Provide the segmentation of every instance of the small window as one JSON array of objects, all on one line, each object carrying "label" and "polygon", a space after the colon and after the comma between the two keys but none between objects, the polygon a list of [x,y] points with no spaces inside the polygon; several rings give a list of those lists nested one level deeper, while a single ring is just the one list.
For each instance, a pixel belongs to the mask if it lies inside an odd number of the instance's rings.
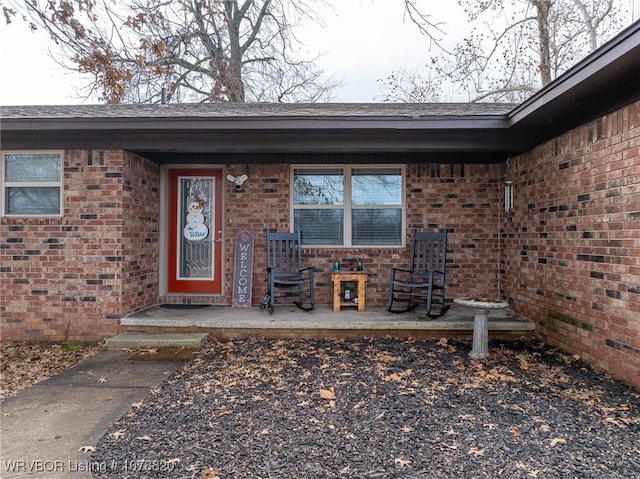
[{"label": "small window", "polygon": [[399,246],[403,244],[404,219],[403,168],[397,167],[339,166],[341,167],[294,167],[292,193],[294,230],[301,229],[304,245],[357,247],[378,246]]},{"label": "small window", "polygon": [[61,216],[62,178],[62,166],[63,154],[59,152],[2,152],[2,174],[0,182],[2,193],[2,211],[3,215],[22,216]]}]

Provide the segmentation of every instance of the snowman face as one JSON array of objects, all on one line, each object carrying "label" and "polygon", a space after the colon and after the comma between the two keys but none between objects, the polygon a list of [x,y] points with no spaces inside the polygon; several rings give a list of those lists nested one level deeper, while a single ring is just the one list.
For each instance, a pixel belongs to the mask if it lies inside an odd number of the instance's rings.
[{"label": "snowman face", "polygon": [[191,202],[188,207],[188,211],[190,212],[197,213],[201,212],[203,208],[202,207],[199,202]]}]

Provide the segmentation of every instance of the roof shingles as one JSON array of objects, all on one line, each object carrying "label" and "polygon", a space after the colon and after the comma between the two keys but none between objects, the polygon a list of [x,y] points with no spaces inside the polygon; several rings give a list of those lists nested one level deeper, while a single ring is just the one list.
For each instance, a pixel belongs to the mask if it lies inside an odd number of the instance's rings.
[{"label": "roof shingles", "polygon": [[409,103],[317,103],[313,104],[257,103],[199,103],[197,104],[127,104],[14,106],[1,106],[0,111],[2,119],[68,119],[85,118],[89,119],[112,118],[144,119],[155,118],[325,118],[349,117],[366,118],[419,118],[428,117],[503,116],[509,113],[516,105],[503,103],[431,103],[427,104]]}]

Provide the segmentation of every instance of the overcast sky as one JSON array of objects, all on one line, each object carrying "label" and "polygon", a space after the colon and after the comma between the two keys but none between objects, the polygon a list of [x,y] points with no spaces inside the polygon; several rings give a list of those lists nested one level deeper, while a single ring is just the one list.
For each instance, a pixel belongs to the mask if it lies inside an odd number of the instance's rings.
[{"label": "overcast sky", "polygon": [[[382,91],[378,80],[386,78],[392,71],[400,69],[419,70],[429,61],[429,41],[405,15],[402,0],[329,0],[336,6],[324,16],[326,25],[322,28],[308,26],[304,29],[303,38],[310,51],[319,52],[323,55],[318,61],[325,70],[344,83],[335,93],[335,102],[363,102],[382,101]],[[79,97],[78,88],[82,84],[77,75],[61,68],[49,56],[50,40],[44,32],[30,33],[24,24],[16,22],[8,28],[4,24],[0,26],[0,63],[2,70],[0,77],[0,105],[64,104],[97,103],[95,99],[86,100]],[[419,0],[423,12],[430,12],[432,21],[443,22],[450,45],[468,33],[464,14],[454,0]]]},{"label": "overcast sky", "polygon": [[[323,53],[318,61],[323,68],[343,83],[342,88],[336,90],[335,101],[346,102],[369,102],[381,99],[381,90],[377,81],[399,68],[418,69],[427,63],[429,44],[427,38],[419,33],[417,27],[404,15],[403,0],[332,0],[336,7],[324,17],[326,25],[322,28],[308,27],[304,29],[304,38],[309,50]],[[16,22],[8,28],[4,25],[0,26],[0,63],[2,67],[0,78],[0,105],[65,104],[96,103],[78,98],[78,87],[82,84],[77,75],[61,68],[49,57],[50,41],[44,32],[31,33],[24,25]],[[446,4],[446,8],[434,7],[434,1],[421,0],[433,10],[433,19],[448,21],[448,27],[455,25],[452,19],[458,22],[457,31],[464,34],[460,20],[464,18],[453,0],[443,0],[440,4]]]}]

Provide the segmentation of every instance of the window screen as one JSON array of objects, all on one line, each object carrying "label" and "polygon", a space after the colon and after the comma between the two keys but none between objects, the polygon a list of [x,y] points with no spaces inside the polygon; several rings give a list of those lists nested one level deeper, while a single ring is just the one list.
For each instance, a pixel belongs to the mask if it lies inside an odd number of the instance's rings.
[{"label": "window screen", "polygon": [[396,167],[293,167],[293,227],[302,231],[303,243],[307,245],[346,246],[390,246],[402,244],[403,218],[403,169]]},{"label": "window screen", "polygon": [[8,152],[2,154],[2,196],[3,202],[2,212],[6,215],[61,215],[62,168],[62,152],[24,153],[12,153]]}]

